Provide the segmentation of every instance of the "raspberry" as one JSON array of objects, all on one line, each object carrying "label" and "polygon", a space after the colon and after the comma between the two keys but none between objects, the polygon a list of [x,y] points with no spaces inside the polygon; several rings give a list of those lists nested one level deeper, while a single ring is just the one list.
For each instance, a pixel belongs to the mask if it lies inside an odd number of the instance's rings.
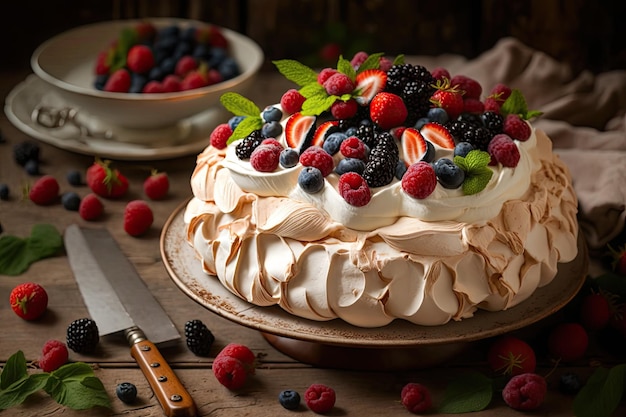
[{"label": "raspberry", "polygon": [[90,221],[95,220],[101,216],[104,210],[103,202],[98,198],[95,194],[91,193],[85,196],[81,201],[78,209],[80,217],[85,220]]},{"label": "raspberry", "polygon": [[42,355],[39,359],[39,367],[45,372],[51,372],[57,369],[63,365],[68,361],[69,355],[68,350],[65,344],[57,340],[48,340],[44,345],[42,349]]},{"label": "raspberry", "polygon": [[340,149],[341,154],[347,158],[354,158],[364,160],[366,156],[366,146],[358,137],[352,136],[341,142]]},{"label": "raspberry", "polygon": [[405,408],[412,413],[419,414],[428,412],[432,406],[432,398],[430,392],[426,386],[418,383],[408,383],[403,388],[401,392],[401,401]]},{"label": "raspberry", "polygon": [[513,140],[507,134],[498,134],[493,137],[489,143],[487,151],[495,161],[501,164],[505,167],[516,167],[519,162],[520,156],[519,150]]},{"label": "raspberry", "polygon": [[300,156],[299,160],[302,165],[306,167],[314,167],[320,170],[324,178],[333,171],[334,167],[334,162],[332,156],[326,152],[319,146],[311,146],[304,151]]},{"label": "raspberry", "polygon": [[332,68],[324,68],[318,73],[317,80],[318,83],[323,86],[324,84],[330,77],[338,72],[336,69]]},{"label": "raspberry", "polygon": [[446,68],[440,67],[436,67],[438,68],[434,68],[431,72],[432,77],[436,80],[443,80],[443,78],[445,78],[450,79],[451,77],[449,72]]},{"label": "raspberry", "polygon": [[580,313],[580,321],[586,329],[594,331],[604,329],[609,323],[612,314],[609,302],[603,295],[596,293],[585,295],[582,301]]},{"label": "raspberry", "polygon": [[218,382],[230,390],[236,390],[244,386],[248,376],[245,365],[239,360],[231,356],[223,355],[218,355],[213,362],[212,369],[213,367],[213,372]]},{"label": "raspberry", "polygon": [[182,87],[181,85],[182,79],[174,74],[169,74],[163,79],[162,84],[162,89],[164,93],[177,92],[181,91]]},{"label": "raspberry", "polygon": [[356,115],[358,109],[358,105],[355,99],[352,98],[347,101],[338,100],[334,102],[331,106],[331,112],[332,116],[336,119],[344,120],[349,119]]},{"label": "raspberry", "polygon": [[338,184],[339,193],[351,206],[361,207],[367,205],[371,199],[371,192],[366,182],[361,175],[355,172],[347,172],[340,176]]},{"label": "raspberry", "polygon": [[312,384],[307,389],[304,394],[306,405],[314,412],[320,414],[324,414],[330,411],[334,406],[336,399],[335,391],[331,388],[323,384]]},{"label": "raspberry", "polygon": [[354,82],[345,74],[338,72],[329,77],[324,83],[323,86],[327,93],[330,95],[340,96],[344,94],[349,94],[354,90],[355,86]]},{"label": "raspberry", "polygon": [[148,94],[154,94],[163,93],[164,91],[163,84],[157,80],[151,80],[145,84],[141,91],[141,93]]},{"label": "raspberry", "polygon": [[185,335],[187,347],[195,354],[199,356],[208,356],[211,347],[215,339],[214,335],[212,333],[200,319],[188,321],[185,325]]},{"label": "raspberry", "polygon": [[160,200],[165,199],[167,195],[169,190],[169,178],[166,172],[158,172],[155,168],[151,173],[144,181],[143,185],[143,189],[145,194],[149,199],[154,200]]},{"label": "raspberry", "polygon": [[352,66],[356,69],[358,69],[363,62],[369,57],[368,53],[364,51],[359,51],[355,53],[350,62]]},{"label": "raspberry", "polygon": [[280,104],[284,112],[289,115],[299,112],[302,108],[303,103],[306,99],[298,90],[294,89],[289,89],[281,96]]},{"label": "raspberry", "polygon": [[52,175],[44,175],[37,180],[29,190],[29,199],[38,205],[47,205],[53,203],[58,197],[60,188],[57,180]]},{"label": "raspberry", "polygon": [[401,181],[403,191],[414,198],[421,199],[428,197],[435,189],[437,182],[436,174],[431,164],[424,161],[419,161],[408,168]]},{"label": "raspberry", "polygon": [[387,130],[400,125],[404,122],[408,114],[407,107],[400,96],[386,92],[380,92],[370,101],[370,118],[375,123],[383,130]]},{"label": "raspberry", "polygon": [[526,411],[536,409],[543,403],[547,390],[547,384],[545,380],[542,376],[532,373],[527,373],[518,375],[512,377],[502,391],[502,397],[508,406],[516,410]]},{"label": "raspberry", "polygon": [[66,338],[67,346],[75,352],[78,353],[91,353],[95,350],[99,341],[99,331],[95,322],[88,318],[82,318],[74,321],[68,326]]},{"label": "raspberry", "polygon": [[254,373],[256,362],[256,357],[252,351],[246,346],[241,344],[235,343],[229,343],[219,352],[217,356],[229,356],[234,358],[242,362],[246,368],[248,373]]},{"label": "raspberry", "polygon": [[198,63],[195,58],[189,55],[185,55],[180,58],[176,63],[174,71],[174,74],[182,78],[183,78],[192,71],[198,68]]},{"label": "raspberry", "polygon": [[497,83],[491,90],[489,96],[495,100],[501,105],[510,96],[511,92],[511,88],[506,85],[502,83]]},{"label": "raspberry", "polygon": [[277,153],[277,148],[273,145],[264,145],[262,144],[254,149],[250,157],[250,163],[253,168],[257,171],[262,172],[273,172],[277,168],[279,164],[280,154],[280,149]]},{"label": "raspberry", "polygon": [[548,350],[550,354],[564,362],[572,362],[583,358],[587,349],[589,341],[587,331],[578,323],[571,322],[569,323],[562,323],[556,326],[550,333],[548,339]]},{"label": "raspberry", "polygon": [[270,146],[273,149],[278,153],[282,152],[283,148],[282,144],[277,140],[274,138],[267,138],[262,141],[260,145]]},{"label": "raspberry", "polygon": [[123,402],[127,404],[132,404],[135,400],[137,396],[137,389],[135,385],[129,382],[122,382],[116,386],[116,394],[119,399]]},{"label": "raspberry", "polygon": [[214,147],[218,149],[222,149],[226,148],[228,139],[229,139],[233,132],[233,131],[227,122],[219,125],[211,132],[210,137],[210,144]]},{"label": "raspberry", "polygon": [[128,52],[126,62],[129,69],[134,72],[140,74],[144,74],[151,70],[155,66],[155,61],[152,50],[151,48],[145,45],[140,44],[132,46]]},{"label": "raspberry", "polygon": [[482,87],[479,82],[467,76],[461,75],[455,75],[450,81],[450,86],[457,86],[460,90],[464,91],[463,98],[466,99],[479,99],[482,93]]},{"label": "raspberry", "polygon": [[503,133],[507,134],[512,138],[521,141],[527,141],[531,134],[531,130],[527,122],[523,121],[518,115],[510,114],[505,117],[503,124]]},{"label": "raspberry", "polygon": [[484,110],[484,105],[480,100],[471,98],[464,98],[463,101],[463,112],[466,113],[474,113],[479,114],[483,112]]},{"label": "raspberry", "polygon": [[153,222],[154,218],[153,213],[149,205],[144,200],[134,200],[127,203],[124,212],[124,229],[130,236],[139,236],[147,232]]},{"label": "raspberry", "polygon": [[300,394],[296,391],[292,390],[284,390],[279,393],[278,399],[280,404],[286,409],[291,410],[295,410],[299,408],[301,400]]},{"label": "raspberry", "polygon": [[484,110],[496,113],[500,113],[500,109],[501,105],[496,99],[489,97],[485,99],[484,104]]}]

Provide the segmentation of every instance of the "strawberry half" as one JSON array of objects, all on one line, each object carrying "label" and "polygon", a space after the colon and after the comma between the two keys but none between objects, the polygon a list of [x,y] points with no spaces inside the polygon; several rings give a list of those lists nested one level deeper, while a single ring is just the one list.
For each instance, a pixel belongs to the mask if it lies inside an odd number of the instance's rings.
[{"label": "strawberry half", "polygon": [[414,128],[406,128],[402,134],[401,141],[404,161],[409,165],[416,163],[423,159],[424,155],[427,153],[428,147],[426,141],[420,132],[420,131]]},{"label": "strawberry half", "polygon": [[334,132],[338,131],[339,120],[330,120],[332,121],[327,121],[318,126],[314,133],[311,145],[316,146],[322,147],[323,143],[328,135]]},{"label": "strawberry half", "polygon": [[419,130],[424,138],[434,144],[442,148],[449,149],[455,149],[455,143],[453,138],[449,131],[443,126],[437,123],[433,122],[428,122]]},{"label": "strawberry half", "polygon": [[355,99],[359,105],[367,105],[375,95],[384,90],[387,80],[387,75],[384,71],[377,69],[370,69],[359,73],[356,77],[356,85],[355,89],[358,95]]},{"label": "strawberry half", "polygon": [[285,138],[287,145],[291,148],[296,150],[300,153],[310,146],[316,129],[315,128],[316,116],[306,116],[298,112],[290,116],[286,123],[285,130]]}]

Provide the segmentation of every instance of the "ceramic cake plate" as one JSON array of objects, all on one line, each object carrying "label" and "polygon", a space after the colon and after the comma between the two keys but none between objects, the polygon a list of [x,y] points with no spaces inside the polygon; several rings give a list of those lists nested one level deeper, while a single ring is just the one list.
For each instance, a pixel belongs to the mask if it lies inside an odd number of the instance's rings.
[{"label": "ceramic cake plate", "polygon": [[460,321],[453,321],[441,326],[418,326],[402,320],[396,320],[387,326],[376,328],[359,328],[339,320],[319,322],[292,316],[277,306],[265,307],[255,306],[235,296],[222,286],[217,278],[203,272],[200,261],[187,241],[183,218],[186,204],[182,204],[171,215],[164,226],[160,242],[162,258],[168,272],[174,282],[187,296],[214,313],[234,322],[261,332],[267,341],[278,350],[299,361],[321,367],[352,369],[403,369],[431,367],[445,362],[466,349],[469,343],[520,329],[535,323],[557,312],[575,296],[584,282],[588,265],[587,252],[583,237],[579,236],[579,255],[571,262],[559,265],[559,272],[550,284],[537,290],[531,298],[510,309],[499,312],[478,311],[473,318]]},{"label": "ceramic cake plate", "polygon": [[106,125],[96,117],[71,108],[48,84],[32,73],[22,82],[15,86],[7,96],[4,107],[5,113],[10,122],[25,134],[56,147],[82,154],[98,156],[105,158],[121,160],[162,160],[200,153],[209,143],[209,136],[214,127],[228,118],[227,112],[222,107],[216,107],[184,120],[175,125],[157,129],[130,129],[117,126]]}]

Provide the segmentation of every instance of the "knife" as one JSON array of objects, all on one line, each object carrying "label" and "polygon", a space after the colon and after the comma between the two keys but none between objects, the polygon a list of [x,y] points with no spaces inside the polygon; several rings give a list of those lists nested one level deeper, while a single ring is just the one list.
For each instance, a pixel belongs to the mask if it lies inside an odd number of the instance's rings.
[{"label": "knife", "polygon": [[148,289],[129,260],[122,252],[114,239],[106,229],[82,228],[75,224],[67,227],[64,234],[64,243],[69,262],[79,288],[92,319],[96,322],[101,336],[123,332],[131,346],[130,353],[143,372],[165,413],[169,417],[196,417],[197,411],[194,401],[159,351],[157,345],[161,346],[180,340],[180,335],[162,307]]}]

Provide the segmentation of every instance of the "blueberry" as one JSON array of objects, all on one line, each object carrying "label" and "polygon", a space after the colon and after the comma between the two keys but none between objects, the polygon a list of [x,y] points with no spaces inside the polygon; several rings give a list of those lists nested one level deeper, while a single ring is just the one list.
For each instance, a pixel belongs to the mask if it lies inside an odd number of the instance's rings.
[{"label": "blueberry", "polygon": [[183,29],[180,33],[180,38],[184,41],[191,43],[195,43],[197,29],[193,26],[189,26],[189,27]]},{"label": "blueberry", "polygon": [[344,133],[345,133],[346,137],[355,136],[357,135],[358,129],[357,127],[353,126],[352,126],[347,129],[346,129]]},{"label": "blueberry", "polygon": [[266,138],[276,138],[281,134],[283,130],[282,126],[279,122],[275,121],[264,123],[261,130],[262,135]]},{"label": "blueberry", "polygon": [[303,168],[299,174],[298,179],[298,183],[301,188],[306,192],[310,194],[316,193],[322,190],[325,184],[323,175],[319,169],[314,167],[309,166]]},{"label": "blueberry", "polygon": [[580,380],[579,376],[573,373],[565,373],[561,375],[559,382],[559,390],[563,393],[569,395],[573,395],[577,394],[580,390],[582,386],[581,380]]},{"label": "blueberry", "polygon": [[245,117],[246,116],[234,116],[229,119],[228,123],[232,131],[233,130],[234,131],[239,124]]},{"label": "blueberry", "polygon": [[457,165],[447,158],[441,158],[434,163],[434,167],[435,173],[439,182],[444,188],[453,189],[458,188],[463,182],[465,178],[465,172]]},{"label": "blueberry", "polygon": [[172,57],[177,61],[184,56],[191,55],[192,51],[192,47],[189,43],[185,42],[180,42],[175,48],[173,54],[172,52]]},{"label": "blueberry", "polygon": [[298,392],[293,390],[285,390],[279,393],[278,398],[279,402],[285,409],[292,410],[298,409],[300,405],[301,400],[300,396]]},{"label": "blueberry", "polygon": [[268,106],[263,110],[262,115],[262,117],[265,122],[279,122],[282,118],[283,114],[281,110],[279,108],[272,106]]},{"label": "blueberry", "polygon": [[286,168],[290,168],[296,166],[299,160],[299,153],[295,149],[291,148],[286,148],[281,151],[279,158],[279,162],[282,167]]},{"label": "blueberry", "polygon": [[440,124],[444,124],[449,121],[449,117],[445,109],[438,107],[432,107],[434,108],[430,108],[426,116],[430,121],[435,122]]},{"label": "blueberry", "polygon": [[154,66],[149,72],[148,75],[148,80],[153,81],[153,80],[160,81],[164,78],[165,75],[161,67]]},{"label": "blueberry", "polygon": [[322,147],[328,154],[333,155],[337,153],[340,149],[341,143],[348,137],[345,133],[339,132],[334,132],[329,135],[324,141]]},{"label": "blueberry", "polygon": [[148,80],[146,76],[136,73],[132,72],[134,73],[131,73],[131,85],[129,89],[130,94],[131,93],[141,93],[144,87]]},{"label": "blueberry", "polygon": [[167,38],[171,38],[176,40],[177,42],[179,35],[180,37],[180,30],[179,26],[175,25],[169,25],[160,29],[158,33],[160,39]]},{"label": "blueberry", "polygon": [[423,117],[418,119],[414,126],[416,129],[420,130],[425,124],[430,122],[430,119],[426,117]]},{"label": "blueberry", "polygon": [[73,211],[78,211],[80,205],[81,199],[79,195],[73,191],[69,191],[64,193],[61,198],[62,205],[66,210]]},{"label": "blueberry", "polygon": [[83,184],[81,171],[76,170],[69,170],[66,175],[66,178],[69,184],[73,186],[80,186]]},{"label": "blueberry", "polygon": [[2,183],[1,185],[0,183],[0,200],[5,200],[5,201],[9,199],[9,188],[7,184]]},{"label": "blueberry", "polygon": [[94,83],[94,87],[98,90],[104,90],[104,87],[108,79],[108,74],[100,74],[95,77]]},{"label": "blueberry", "polygon": [[208,60],[210,56],[210,49],[207,45],[203,44],[199,44],[194,47],[194,48],[191,54],[196,59],[208,61]]},{"label": "blueberry", "polygon": [[426,141],[427,149],[421,160],[430,163],[434,161],[435,155],[435,148],[433,144],[429,141],[428,140]]},{"label": "blueberry", "polygon": [[226,51],[222,48],[221,48],[215,47],[217,48],[212,48],[210,51],[208,62],[209,67],[214,68],[219,66],[224,60],[228,55]]},{"label": "blueberry", "polygon": [[404,161],[400,159],[399,159],[396,165],[395,173],[395,177],[399,180],[402,180],[402,178],[406,172],[407,171],[407,167]]},{"label": "blueberry", "polygon": [[119,399],[123,402],[127,404],[133,403],[137,396],[137,389],[135,385],[129,382],[124,382],[117,385],[116,390],[116,394]]},{"label": "blueberry", "polygon": [[24,166],[25,171],[30,175],[35,176],[40,174],[39,165],[39,161],[35,159],[29,159]]},{"label": "blueberry", "polygon": [[340,160],[335,169],[336,173],[339,175],[349,172],[355,172],[359,174],[363,173],[365,169],[365,164],[362,160],[355,158],[345,158]]},{"label": "blueberry", "polygon": [[454,156],[459,156],[464,157],[471,151],[475,149],[473,145],[471,143],[463,141],[464,142],[460,142],[455,146],[454,151]]},{"label": "blueberry", "polygon": [[231,57],[226,57],[217,67],[218,72],[222,75],[223,80],[227,80],[236,77],[240,72],[239,67],[236,61]]},{"label": "blueberry", "polygon": [[170,74],[174,73],[177,61],[174,57],[169,57],[165,59],[164,59],[162,63],[160,64],[160,68],[164,76]]},{"label": "blueberry", "polygon": [[26,163],[30,160],[39,160],[40,154],[40,147],[36,142],[32,141],[26,141],[15,144],[13,150],[15,162],[24,167]]}]

